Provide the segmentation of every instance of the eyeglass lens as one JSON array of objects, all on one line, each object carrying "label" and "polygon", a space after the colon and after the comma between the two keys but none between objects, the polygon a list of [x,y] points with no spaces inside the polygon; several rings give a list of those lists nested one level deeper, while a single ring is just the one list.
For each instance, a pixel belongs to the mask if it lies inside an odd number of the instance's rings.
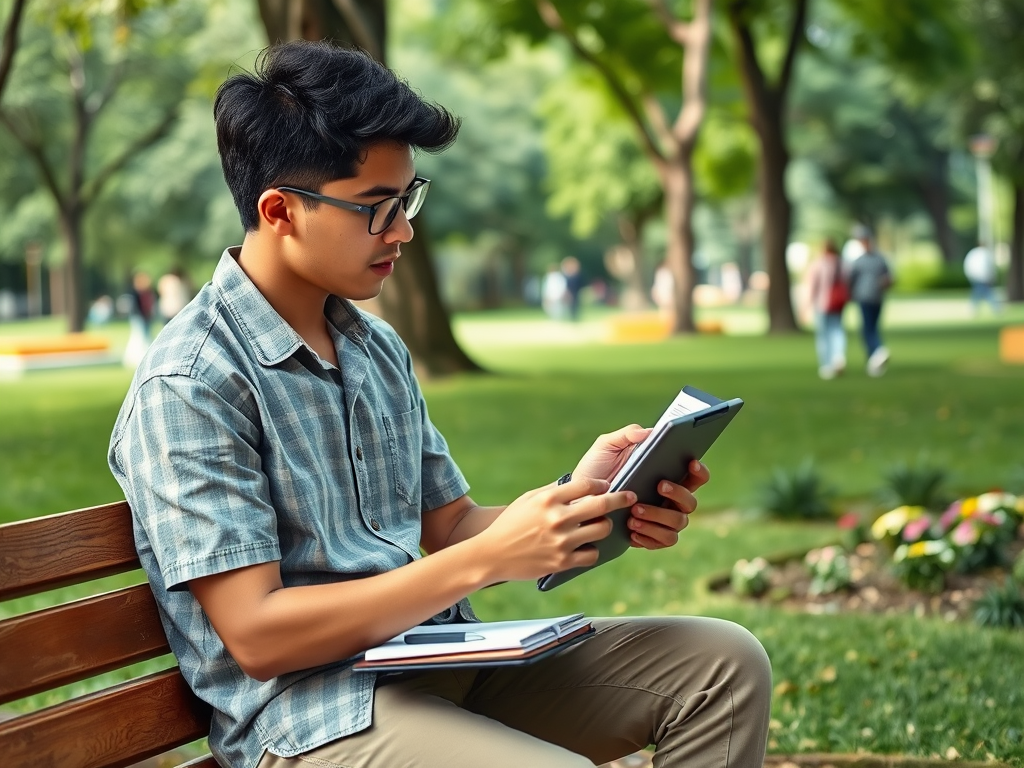
[{"label": "eyeglass lens", "polygon": [[[370,226],[370,234],[379,234],[388,228],[394,220],[402,203],[403,197],[394,197],[386,200],[376,208]],[[412,219],[421,209],[430,183],[423,183],[409,192],[405,206],[407,219]]]}]

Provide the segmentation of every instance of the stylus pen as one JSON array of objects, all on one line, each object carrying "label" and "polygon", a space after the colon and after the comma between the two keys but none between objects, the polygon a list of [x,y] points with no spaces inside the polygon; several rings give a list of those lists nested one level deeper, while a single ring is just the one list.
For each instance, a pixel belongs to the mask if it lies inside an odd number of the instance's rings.
[{"label": "stylus pen", "polygon": [[413,644],[454,643],[472,641],[485,639],[482,635],[464,632],[440,632],[438,633],[424,633],[406,634],[404,643]]}]

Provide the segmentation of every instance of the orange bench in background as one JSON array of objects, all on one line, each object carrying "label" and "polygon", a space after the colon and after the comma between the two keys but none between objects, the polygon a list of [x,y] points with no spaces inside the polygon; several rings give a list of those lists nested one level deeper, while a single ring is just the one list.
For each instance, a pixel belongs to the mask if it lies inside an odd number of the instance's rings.
[{"label": "orange bench in background", "polygon": [[1024,325],[1020,326],[1007,326],[1002,328],[1000,334],[1000,359],[1005,363],[1024,363]]},{"label": "orange bench in background", "polygon": [[[625,343],[662,340],[671,336],[671,318],[665,314],[650,312],[642,313],[624,313],[608,319],[609,331],[608,335],[609,341]],[[724,327],[721,320],[713,319],[696,321],[697,331],[701,333],[724,333]]]},{"label": "orange bench in background", "polygon": [[17,373],[33,369],[68,367],[82,365],[104,364],[118,362],[118,358],[111,354],[109,340],[101,336],[85,333],[71,333],[58,336],[0,338],[0,372]]}]

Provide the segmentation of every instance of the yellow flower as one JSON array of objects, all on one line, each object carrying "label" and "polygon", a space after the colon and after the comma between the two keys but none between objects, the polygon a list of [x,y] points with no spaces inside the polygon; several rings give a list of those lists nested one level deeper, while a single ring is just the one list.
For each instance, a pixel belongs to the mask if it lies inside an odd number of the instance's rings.
[{"label": "yellow flower", "polygon": [[969,517],[977,511],[978,507],[978,499],[975,497],[970,497],[963,500],[960,512],[961,516],[965,518]]},{"label": "yellow flower", "polygon": [[919,506],[902,506],[880,516],[872,525],[871,530],[872,537],[878,540],[897,535],[907,523],[920,517],[924,514],[924,508]]},{"label": "yellow flower", "polygon": [[911,558],[925,556],[928,552],[927,541],[920,541],[912,544],[908,547],[907,556]]}]

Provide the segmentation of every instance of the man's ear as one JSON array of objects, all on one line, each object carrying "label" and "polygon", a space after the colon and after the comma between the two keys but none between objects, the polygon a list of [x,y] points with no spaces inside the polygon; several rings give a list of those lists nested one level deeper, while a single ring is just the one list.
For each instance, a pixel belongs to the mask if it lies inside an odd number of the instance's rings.
[{"label": "man's ear", "polygon": [[258,199],[257,206],[261,227],[265,225],[277,236],[282,237],[292,235],[295,230],[295,217],[296,209],[292,205],[301,206],[301,202],[296,201],[293,203],[279,190],[272,188],[264,191]]}]

